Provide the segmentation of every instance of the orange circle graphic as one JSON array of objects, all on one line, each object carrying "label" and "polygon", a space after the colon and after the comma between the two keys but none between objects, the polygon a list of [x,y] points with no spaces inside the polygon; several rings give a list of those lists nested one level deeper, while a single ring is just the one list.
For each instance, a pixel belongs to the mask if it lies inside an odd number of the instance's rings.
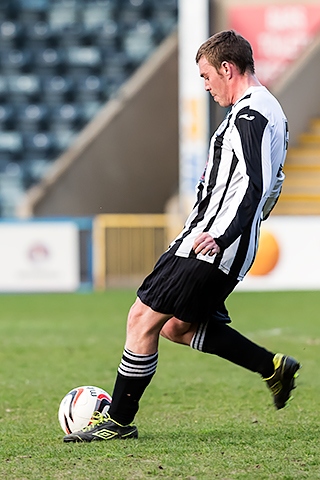
[{"label": "orange circle graphic", "polygon": [[268,231],[262,229],[260,234],[260,238],[259,245],[256,257],[254,262],[249,272],[250,275],[259,276],[267,275],[269,273],[274,269],[278,262],[280,254],[280,249],[277,241],[273,234]]}]

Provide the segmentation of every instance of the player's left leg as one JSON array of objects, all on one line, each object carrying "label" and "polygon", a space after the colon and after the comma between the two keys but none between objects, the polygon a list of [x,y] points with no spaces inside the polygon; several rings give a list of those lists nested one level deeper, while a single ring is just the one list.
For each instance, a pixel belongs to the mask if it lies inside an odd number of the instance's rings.
[{"label": "player's left leg", "polygon": [[87,442],[120,438],[138,438],[137,426],[131,424],[138,410],[140,398],[151,381],[156,370],[158,361],[158,344],[160,331],[164,323],[172,316],[154,311],[138,299],[131,308],[128,316],[126,344],[119,367],[112,396],[112,401],[107,419],[97,412],[93,417],[91,424],[80,431],[72,433],[64,437],[64,442]]}]

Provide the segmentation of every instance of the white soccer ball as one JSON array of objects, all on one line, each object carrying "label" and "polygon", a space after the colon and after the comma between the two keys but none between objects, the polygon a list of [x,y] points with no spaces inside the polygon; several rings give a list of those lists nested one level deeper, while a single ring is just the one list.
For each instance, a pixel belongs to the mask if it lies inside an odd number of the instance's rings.
[{"label": "white soccer ball", "polygon": [[112,398],[108,393],[99,387],[91,386],[81,386],[75,388],[68,392],[62,400],[59,407],[58,416],[59,422],[63,431],[67,434],[77,431],[88,425],[94,411],[98,411],[104,415],[109,409]]}]

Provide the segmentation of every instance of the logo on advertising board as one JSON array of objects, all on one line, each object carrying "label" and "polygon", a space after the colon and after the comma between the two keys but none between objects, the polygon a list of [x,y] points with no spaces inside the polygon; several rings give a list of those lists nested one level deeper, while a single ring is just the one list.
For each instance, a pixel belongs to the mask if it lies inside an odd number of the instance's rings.
[{"label": "logo on advertising board", "polygon": [[38,242],[31,245],[27,250],[27,256],[30,261],[34,263],[41,263],[46,261],[50,256],[50,252],[48,247],[43,243]]}]

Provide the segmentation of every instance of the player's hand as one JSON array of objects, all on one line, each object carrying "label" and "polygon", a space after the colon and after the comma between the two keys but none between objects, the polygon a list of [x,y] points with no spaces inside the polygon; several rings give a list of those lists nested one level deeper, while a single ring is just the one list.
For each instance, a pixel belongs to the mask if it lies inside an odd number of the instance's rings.
[{"label": "player's hand", "polygon": [[218,245],[209,233],[205,232],[197,236],[194,243],[193,248],[196,254],[202,253],[200,254],[204,255],[209,254],[209,256],[212,256],[220,252],[220,248]]}]

